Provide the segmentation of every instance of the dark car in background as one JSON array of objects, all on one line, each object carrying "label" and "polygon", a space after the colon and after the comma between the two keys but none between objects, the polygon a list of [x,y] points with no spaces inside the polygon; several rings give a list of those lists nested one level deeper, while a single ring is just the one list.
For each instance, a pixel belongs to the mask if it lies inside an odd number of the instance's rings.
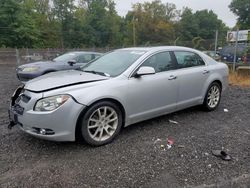
[{"label": "dark car in background", "polygon": [[[234,61],[235,46],[233,45],[230,45],[223,47],[221,51],[220,52],[221,57],[222,61],[225,61],[229,63],[233,63]],[[243,61],[244,53],[247,49],[247,44],[238,44],[238,46],[236,56],[236,62],[239,62]]]},{"label": "dark car in background", "polygon": [[101,53],[93,52],[75,51],[77,52],[69,52],[57,57],[54,59],[50,61],[40,61],[23,65],[19,66],[16,71],[17,71],[17,76],[20,81],[25,82],[42,75],[52,72],[63,70],[77,69],[82,66],[86,64],[90,61],[99,57],[102,55]]}]

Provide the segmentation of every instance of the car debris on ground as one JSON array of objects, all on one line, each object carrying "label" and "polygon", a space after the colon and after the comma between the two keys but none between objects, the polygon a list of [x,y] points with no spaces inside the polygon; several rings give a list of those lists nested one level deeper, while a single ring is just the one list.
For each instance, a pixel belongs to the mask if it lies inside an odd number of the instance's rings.
[{"label": "car debris on ground", "polygon": [[167,141],[167,148],[170,149],[174,143],[173,139],[172,138],[168,138]]},{"label": "car debris on ground", "polygon": [[[154,141],[154,146],[157,147],[157,145],[161,147],[159,148],[165,151],[167,149],[165,148],[170,149],[171,149],[173,144],[174,144],[174,142],[172,138],[168,138],[164,141],[162,139],[158,138]],[[165,142],[167,142],[166,147],[164,143]]]},{"label": "car debris on ground", "polygon": [[178,122],[173,120],[169,120],[169,122],[175,124],[180,124]]},{"label": "car debris on ground", "polygon": [[223,160],[228,161],[232,160],[232,157],[224,151],[222,150],[212,150],[212,154],[217,157],[221,158]]}]

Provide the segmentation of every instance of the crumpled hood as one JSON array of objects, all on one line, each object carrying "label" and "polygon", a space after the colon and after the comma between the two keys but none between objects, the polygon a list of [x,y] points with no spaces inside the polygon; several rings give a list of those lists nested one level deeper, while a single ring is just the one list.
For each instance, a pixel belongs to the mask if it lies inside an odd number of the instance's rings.
[{"label": "crumpled hood", "polygon": [[25,89],[36,92],[42,92],[54,89],[75,85],[100,81],[103,80],[109,79],[109,77],[107,77],[90,73],[83,72],[74,70],[67,70],[69,71],[64,71],[54,72],[41,76],[31,80],[26,83],[24,89]]}]

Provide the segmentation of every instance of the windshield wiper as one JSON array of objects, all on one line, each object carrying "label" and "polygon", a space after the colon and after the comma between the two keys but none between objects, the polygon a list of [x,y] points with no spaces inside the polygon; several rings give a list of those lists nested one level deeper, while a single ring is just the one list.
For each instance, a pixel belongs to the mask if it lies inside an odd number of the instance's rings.
[{"label": "windshield wiper", "polygon": [[83,70],[83,72],[91,73],[100,75],[108,77],[110,77],[110,75],[106,73],[92,70],[87,71],[89,70]]}]

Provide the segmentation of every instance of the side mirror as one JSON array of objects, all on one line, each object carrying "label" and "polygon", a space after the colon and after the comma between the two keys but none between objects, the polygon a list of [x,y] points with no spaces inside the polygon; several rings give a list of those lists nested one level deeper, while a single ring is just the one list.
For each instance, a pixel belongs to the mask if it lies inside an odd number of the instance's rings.
[{"label": "side mirror", "polygon": [[148,75],[155,74],[155,69],[152,67],[146,66],[142,66],[142,68],[141,66],[137,72],[136,71],[135,77],[139,77],[144,75]]},{"label": "side mirror", "polygon": [[74,66],[72,65],[76,64],[76,60],[72,60],[68,61],[68,63],[70,66]]}]

